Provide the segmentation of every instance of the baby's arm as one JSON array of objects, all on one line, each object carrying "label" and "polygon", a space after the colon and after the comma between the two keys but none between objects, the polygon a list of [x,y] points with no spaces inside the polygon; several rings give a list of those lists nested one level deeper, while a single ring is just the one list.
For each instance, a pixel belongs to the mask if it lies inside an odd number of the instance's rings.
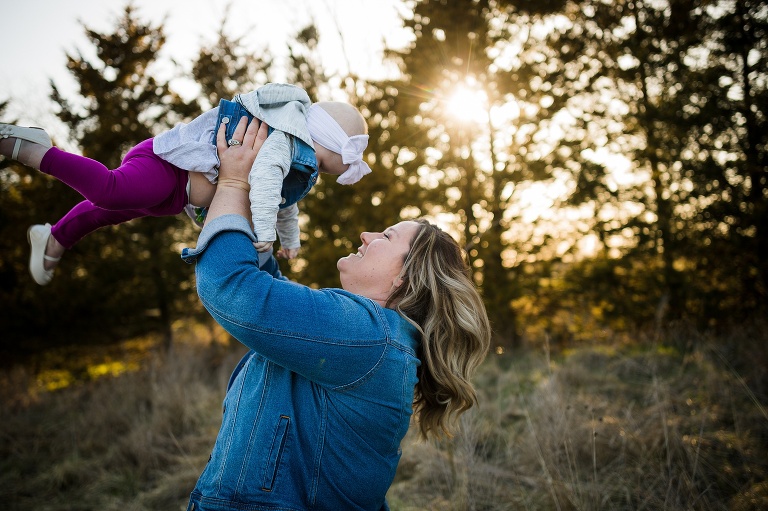
[{"label": "baby's arm", "polygon": [[284,178],[290,170],[291,152],[291,143],[288,135],[275,129],[269,136],[259,152],[249,175],[251,212],[253,225],[257,240],[256,249],[263,252],[270,250],[276,238],[275,226],[280,203],[282,199],[281,192]]},{"label": "baby's arm", "polygon": [[281,247],[277,254],[278,258],[291,259],[297,256],[300,245],[300,233],[298,223],[299,208],[295,203],[285,208],[280,209],[277,215],[277,231]]}]

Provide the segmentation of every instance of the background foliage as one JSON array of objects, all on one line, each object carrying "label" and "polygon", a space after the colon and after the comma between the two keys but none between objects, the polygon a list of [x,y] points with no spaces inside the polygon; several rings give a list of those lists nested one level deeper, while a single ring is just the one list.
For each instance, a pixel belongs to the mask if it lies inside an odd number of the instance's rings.
[{"label": "background foliage", "polygon": [[[96,53],[92,59],[73,53],[62,63],[80,85],[79,93],[65,98],[52,82],[51,102],[81,153],[114,166],[131,145],[215,106],[218,100],[282,76],[305,87],[313,100],[331,99],[331,91],[343,91],[367,118],[371,137],[367,157],[375,172],[350,188],[322,178],[303,202],[301,257],[280,265],[291,278],[311,286],[338,286],[335,260],[357,249],[359,233],[423,214],[438,222],[463,244],[493,321],[496,346],[476,378],[480,404],[462,418],[462,431],[453,441],[416,444],[408,436],[388,500],[393,510],[430,509],[628,509],[758,510],[768,505],[766,316],[768,312],[766,112],[768,3],[752,0],[410,0],[402,3],[403,23],[414,35],[408,47],[387,50],[388,63],[399,72],[388,79],[332,75],[323,68],[315,26],[299,27],[290,44],[288,69],[279,69],[267,50],[252,51],[222,27],[188,68],[199,89],[195,98],[183,98],[153,71],[165,39],[164,27],[143,21],[129,5],[108,32],[85,29]],[[195,294],[193,267],[179,261],[180,247],[194,245],[198,231],[186,217],[142,219],[92,234],[65,256],[51,285],[40,289],[28,276],[25,231],[30,224],[56,220],[81,198],[61,183],[10,161],[0,161],[0,360],[9,366],[0,372],[0,493],[13,509],[183,509],[216,435],[223,387],[242,350],[202,310]],[[0,120],[13,123],[6,113],[10,98],[0,98]]]},{"label": "background foliage", "polygon": [[[388,50],[387,59],[400,72],[389,80],[373,81],[360,76],[332,76],[323,69],[315,26],[301,27],[292,40],[286,77],[306,88],[313,100],[330,99],[330,89],[341,89],[368,119],[371,138],[367,157],[375,172],[353,187],[342,187],[323,177],[303,203],[303,249],[298,259],[282,265],[289,277],[312,286],[338,286],[334,261],[356,248],[360,231],[377,229],[407,217],[429,216],[451,231],[465,248],[493,321],[499,348],[542,337],[566,345],[589,333],[656,327],[676,321],[722,330],[745,319],[766,314],[768,283],[768,163],[766,159],[766,74],[768,9],[763,1],[698,0],[636,1],[423,0],[406,2],[402,22],[414,35],[409,47]],[[5,327],[1,348],[13,356],[43,346],[159,331],[168,342],[176,319],[203,316],[194,293],[193,268],[178,260],[180,247],[194,244],[197,231],[186,218],[148,218],[93,233],[66,255],[51,286],[39,289],[27,276],[25,230],[30,224],[55,220],[80,199],[62,184],[9,161],[0,162],[0,320]],[[109,34],[84,28],[96,52],[91,60],[74,53],[64,63],[79,85],[79,94],[65,98],[52,82],[51,100],[83,154],[115,167],[127,148],[240,92],[278,77],[270,52],[248,50],[221,27],[215,41],[202,48],[190,69],[199,89],[196,99],[184,99],[152,71],[165,40],[164,26],[144,22],[129,4]]]}]

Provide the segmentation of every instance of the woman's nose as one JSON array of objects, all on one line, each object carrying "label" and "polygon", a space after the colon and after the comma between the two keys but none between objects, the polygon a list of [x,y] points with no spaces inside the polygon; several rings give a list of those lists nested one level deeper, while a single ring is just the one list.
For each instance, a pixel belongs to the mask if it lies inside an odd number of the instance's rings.
[{"label": "woman's nose", "polygon": [[363,232],[360,237],[364,245],[370,245],[374,240],[380,239],[384,237],[383,233],[367,232]]}]

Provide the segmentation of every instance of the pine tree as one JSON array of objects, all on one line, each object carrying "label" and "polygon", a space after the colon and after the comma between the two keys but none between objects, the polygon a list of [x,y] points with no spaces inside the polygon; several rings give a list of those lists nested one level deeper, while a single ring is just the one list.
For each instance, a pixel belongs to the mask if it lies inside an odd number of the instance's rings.
[{"label": "pine tree", "polygon": [[[46,337],[59,309],[59,300],[65,298],[54,292],[41,297],[39,285],[35,284],[28,272],[29,247],[26,241],[26,230],[31,224],[36,223],[48,213],[61,197],[52,180],[32,169],[8,159],[3,159],[0,163],[0,304],[0,320],[4,333],[0,342],[0,349],[10,354],[33,353]],[[5,123],[16,124],[17,120],[7,116],[8,100],[0,103],[0,117]]]},{"label": "pine tree", "polygon": [[[536,281],[521,269],[529,257],[536,258],[544,239],[531,246],[532,226],[529,232],[520,229],[525,212],[521,206],[521,193],[534,182],[553,180],[550,164],[555,158],[540,141],[546,125],[558,109],[540,106],[541,86],[530,88],[524,81],[524,59],[542,56],[542,45],[515,33],[497,2],[467,0],[456,2],[423,0],[415,2],[413,13],[404,18],[405,26],[413,31],[415,39],[409,48],[389,53],[400,65],[403,75],[401,80],[377,85],[390,93],[388,110],[379,114],[390,120],[387,142],[391,158],[405,162],[397,168],[413,187],[419,214],[451,217],[461,243],[466,249],[491,318],[498,343],[514,344],[520,333],[515,303]],[[512,50],[519,52],[518,58],[504,68],[500,56]],[[462,112],[469,105],[473,111]]]},{"label": "pine tree", "polygon": [[[528,18],[549,27],[547,38],[551,52],[546,58],[529,64],[529,76],[541,76],[569,107],[575,123],[567,138],[575,142],[566,169],[573,175],[575,185],[569,203],[594,209],[590,230],[596,234],[619,267],[650,285],[637,284],[630,298],[636,321],[658,318],[666,311],[666,318],[708,322],[765,308],[765,264],[760,262],[764,239],[765,171],[763,148],[764,74],[765,2],[715,2],[706,6],[695,0],[604,2],[587,0],[541,4],[528,1],[508,1],[510,15],[525,23]],[[586,153],[606,149],[629,159],[634,179],[618,179],[612,169],[590,163]],[[596,296],[611,287],[595,286]],[[721,266],[724,257],[732,262]]]},{"label": "pine tree", "polygon": [[[71,299],[73,316],[89,311],[89,322],[128,332],[138,329],[159,328],[170,342],[172,319],[194,301],[190,293],[192,268],[180,261],[178,245],[191,235],[189,223],[177,217],[139,219],[118,226],[101,229],[82,240],[60,264],[58,281],[78,286],[79,294]],[[79,86],[78,98],[64,98],[54,84],[51,98],[62,108],[58,115],[69,128],[81,147],[83,155],[100,161],[110,168],[118,166],[124,153],[131,147],[168,125],[167,119],[172,111],[189,108],[169,86],[153,77],[150,69],[165,41],[164,28],[143,23],[132,6],[128,5],[117,22],[113,33],[99,33],[86,27],[85,31],[97,54],[92,61],[79,54],[67,57],[67,67]]]},{"label": "pine tree", "polygon": [[231,100],[236,94],[250,92],[270,81],[273,58],[267,49],[257,52],[250,51],[244,46],[243,37],[231,37],[226,27],[231,15],[231,9],[227,7],[214,42],[201,48],[192,68],[192,77],[201,89],[198,101],[199,109],[196,114],[217,106],[221,99]]},{"label": "pine tree", "polygon": [[711,8],[690,10],[688,24],[696,26],[701,60],[691,60],[685,69],[686,77],[681,82],[681,94],[686,100],[679,114],[686,127],[684,146],[685,177],[697,206],[695,214],[686,214],[686,258],[694,269],[692,305],[703,318],[736,320],[765,315],[768,305],[768,196],[768,132],[766,124],[768,93],[766,86],[768,53],[768,14],[765,2],[746,0],[738,2],[716,2]]},{"label": "pine tree", "polygon": [[369,123],[369,144],[364,156],[373,168],[373,172],[354,185],[346,187],[335,182],[335,177],[321,174],[315,186],[299,204],[301,215],[302,247],[298,258],[287,264],[281,264],[285,274],[292,279],[314,287],[339,287],[338,274],[334,269],[339,258],[357,250],[360,243],[359,234],[364,231],[380,230],[398,221],[402,202],[386,201],[385,197],[397,183],[390,177],[387,169],[377,164],[375,159],[382,149],[378,142],[378,125],[373,118],[370,105],[378,90],[355,76],[331,76],[325,71],[318,46],[320,34],[313,24],[300,29],[289,44],[288,80],[306,89],[312,101],[339,99],[338,90],[330,94],[330,87],[341,84],[349,102],[358,107]]}]

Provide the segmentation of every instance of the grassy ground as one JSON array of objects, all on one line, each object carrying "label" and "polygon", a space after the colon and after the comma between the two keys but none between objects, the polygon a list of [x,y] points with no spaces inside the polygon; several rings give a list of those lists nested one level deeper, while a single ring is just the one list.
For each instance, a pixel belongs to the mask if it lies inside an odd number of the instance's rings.
[{"label": "grassy ground", "polygon": [[[768,510],[768,365],[765,329],[752,329],[714,340],[694,333],[668,333],[662,340],[579,347],[552,353],[538,347],[489,357],[477,379],[481,404],[463,418],[463,431],[451,441],[420,443],[410,433],[403,445],[403,457],[388,498],[393,511],[428,510]],[[200,341],[175,345],[171,353],[163,355],[136,349],[137,343],[73,371],[63,369],[59,361],[30,368],[17,368],[0,375],[0,500],[11,510],[181,510],[205,463],[219,425],[221,401],[227,379],[243,348],[207,341],[208,333],[186,332],[176,337]]]}]

